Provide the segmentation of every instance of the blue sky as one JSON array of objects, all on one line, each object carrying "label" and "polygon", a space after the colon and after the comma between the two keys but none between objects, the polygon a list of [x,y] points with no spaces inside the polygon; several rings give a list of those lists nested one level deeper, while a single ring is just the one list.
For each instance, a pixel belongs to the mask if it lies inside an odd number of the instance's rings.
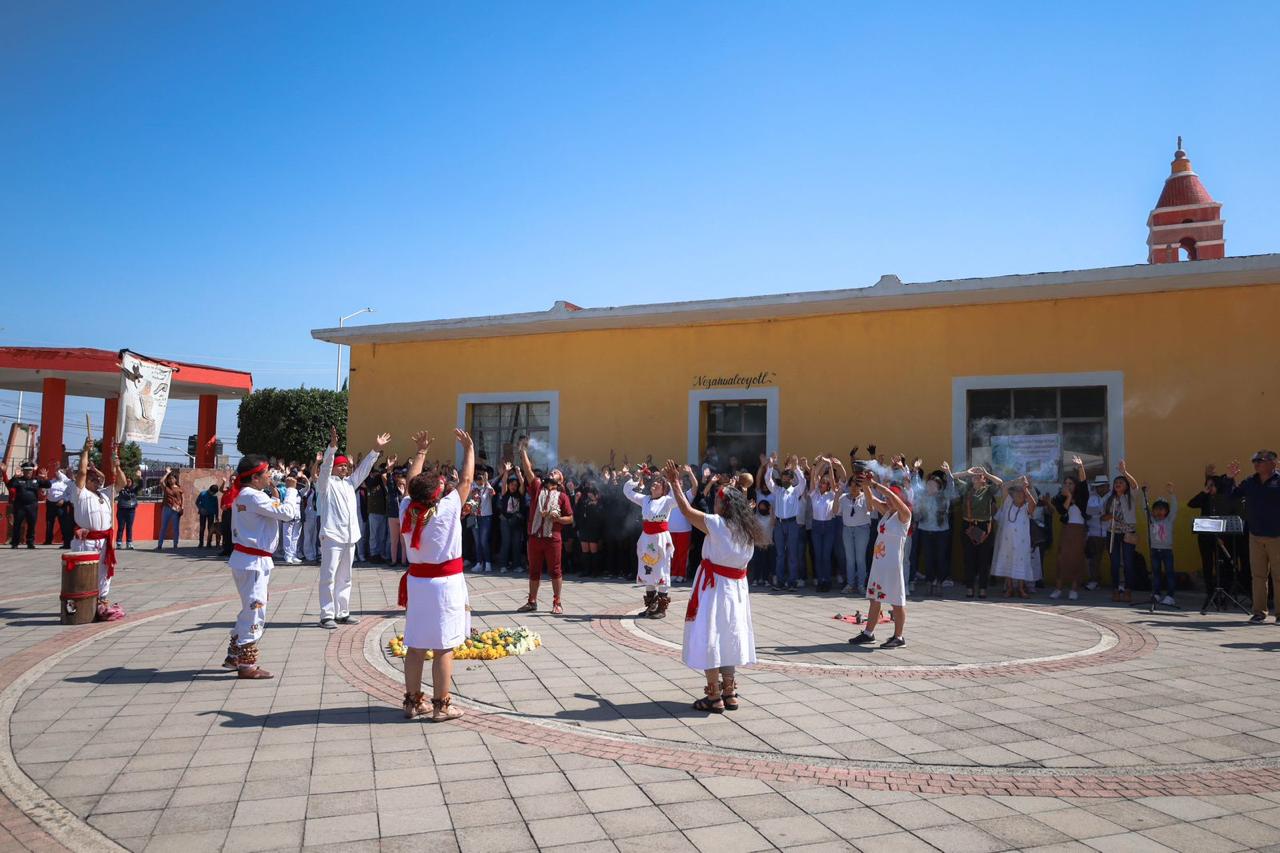
[{"label": "blue sky", "polygon": [[[827,3],[76,3],[8,4],[0,17],[0,137],[6,174],[0,200],[0,277],[8,298],[0,343],[120,348],[253,370],[257,386],[333,385],[334,347],[310,340],[309,330],[369,304],[380,322],[544,309],[560,298],[589,306],[860,286],[888,272],[915,281],[1145,262],[1145,219],[1161,188],[1178,133],[1210,192],[1223,203],[1229,255],[1276,252],[1277,129],[1276,5],[1268,3],[883,4]],[[165,433],[194,432],[194,404],[174,406]],[[234,406],[225,406],[219,432],[234,433]],[[14,394],[2,393],[0,419],[14,416]],[[71,413],[101,406],[77,400]]]}]

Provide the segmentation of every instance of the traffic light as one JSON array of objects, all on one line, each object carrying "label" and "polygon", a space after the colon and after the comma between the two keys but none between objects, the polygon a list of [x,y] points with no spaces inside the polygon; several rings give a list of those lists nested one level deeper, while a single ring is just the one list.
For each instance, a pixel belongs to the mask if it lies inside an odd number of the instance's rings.
[{"label": "traffic light", "polygon": [[[197,451],[198,435],[189,435],[187,445],[187,454],[193,457],[197,457]],[[219,439],[215,439],[214,446],[214,456],[219,457],[223,455],[223,442]]]}]

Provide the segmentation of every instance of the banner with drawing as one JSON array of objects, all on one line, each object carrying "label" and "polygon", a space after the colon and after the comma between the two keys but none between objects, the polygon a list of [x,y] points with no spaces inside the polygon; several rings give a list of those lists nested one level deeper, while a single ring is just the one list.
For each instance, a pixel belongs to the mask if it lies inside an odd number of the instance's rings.
[{"label": "banner with drawing", "polygon": [[173,368],[146,359],[124,350],[121,354],[121,383],[119,399],[119,423],[117,431],[117,442],[134,441],[154,444],[159,442],[162,423],[166,412],[170,391]]},{"label": "banner with drawing", "polygon": [[1034,482],[1057,482],[1062,455],[1060,434],[992,436],[992,463],[996,473],[1002,477],[1026,475]]}]

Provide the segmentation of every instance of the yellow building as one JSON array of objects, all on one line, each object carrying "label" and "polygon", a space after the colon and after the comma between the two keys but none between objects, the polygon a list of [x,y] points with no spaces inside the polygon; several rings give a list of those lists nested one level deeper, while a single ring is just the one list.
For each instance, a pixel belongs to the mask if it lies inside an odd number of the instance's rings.
[{"label": "yellow building", "polygon": [[[1089,475],[1114,474],[1119,459],[1156,494],[1172,481],[1182,504],[1200,489],[1205,463],[1247,459],[1257,448],[1280,446],[1280,349],[1275,341],[1280,308],[1280,254],[923,283],[904,283],[891,275],[866,288],[704,301],[584,309],[561,301],[545,312],[315,330],[314,338],[351,346],[349,442],[364,447],[382,429],[401,437],[424,426],[442,435],[455,425],[469,429],[491,462],[507,457],[517,435],[531,435],[542,460],[606,462],[611,449],[636,461],[648,455],[697,463],[711,444],[725,457],[734,452],[754,471],[758,452],[847,455],[854,445],[922,457],[929,469],[947,459],[955,469],[983,463],[1006,473],[1028,472],[1043,485],[1057,482],[1074,454],[1085,458]],[[1179,569],[1199,567],[1189,522],[1195,512],[1184,510],[1179,521]],[[1195,246],[1154,224],[1164,244],[1196,258]]]}]

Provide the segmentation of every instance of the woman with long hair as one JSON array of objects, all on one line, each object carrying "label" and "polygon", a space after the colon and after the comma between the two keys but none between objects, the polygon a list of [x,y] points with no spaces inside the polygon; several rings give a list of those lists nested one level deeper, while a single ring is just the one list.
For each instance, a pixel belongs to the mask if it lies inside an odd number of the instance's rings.
[{"label": "woman with long hair", "polygon": [[[401,505],[402,533],[410,570],[401,578],[400,604],[406,608],[404,640],[406,647],[404,713],[408,720],[431,713],[431,722],[454,720],[463,714],[451,705],[452,650],[466,639],[469,632],[468,590],[463,572],[462,547],[462,508],[472,489],[475,465],[473,439],[464,431],[456,428],[455,435],[464,452],[464,460],[455,485],[440,470],[422,471],[432,438],[425,430],[410,436],[418,448],[409,469],[409,493]],[[431,708],[427,707],[421,687],[426,650],[433,649]]]},{"label": "woman with long hair", "polygon": [[677,505],[694,527],[705,534],[701,563],[694,577],[690,601],[686,611],[682,659],[687,666],[704,673],[706,679],[705,696],[693,704],[695,710],[718,713],[739,708],[736,690],[736,667],[754,664],[756,660],[747,575],[747,568],[756,546],[765,544],[765,538],[755,518],[746,492],[734,485],[720,486],[714,497],[714,513],[704,513],[693,508],[679,485],[679,468],[669,459],[663,470]]},{"label": "woman with long hair", "polygon": [[1057,565],[1057,585],[1050,598],[1059,599],[1067,587],[1068,600],[1077,600],[1079,587],[1086,577],[1087,569],[1086,545],[1087,541],[1089,485],[1083,461],[1078,455],[1072,458],[1076,473],[1065,477],[1059,494],[1053,498],[1052,503],[1061,521],[1061,535],[1059,542]]},{"label": "woman with long hair", "polygon": [[870,602],[864,630],[848,641],[856,646],[874,642],[874,634],[883,606],[891,606],[895,635],[881,644],[881,648],[898,648],[905,645],[904,633],[905,623],[906,587],[903,569],[906,543],[912,519],[912,511],[900,486],[885,486],[867,473],[859,474],[859,483],[869,509],[882,515],[877,525],[877,536],[867,584],[867,594]]},{"label": "woman with long hair", "polygon": [[1118,462],[1119,475],[1114,478],[1111,492],[1104,502],[1102,519],[1107,525],[1111,569],[1115,588],[1112,600],[1126,602],[1131,600],[1131,589],[1133,585],[1137,542],[1137,505],[1133,494],[1139,483],[1128,471],[1124,459]]}]

